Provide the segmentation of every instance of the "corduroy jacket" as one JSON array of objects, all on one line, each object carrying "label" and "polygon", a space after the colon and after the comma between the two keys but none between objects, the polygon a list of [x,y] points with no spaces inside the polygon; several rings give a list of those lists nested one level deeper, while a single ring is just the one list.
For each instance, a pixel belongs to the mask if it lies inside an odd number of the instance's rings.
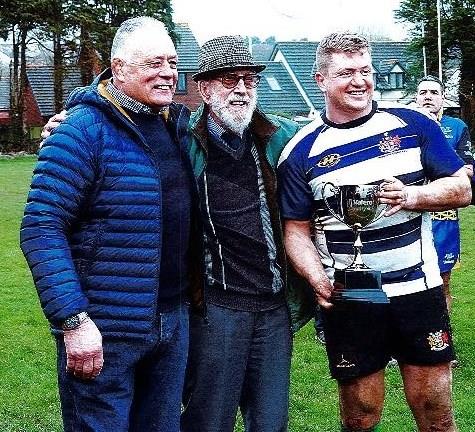
[{"label": "corduroy jacket", "polygon": [[[282,117],[273,115],[267,115],[257,109],[252,118],[250,126],[260,161],[269,210],[276,244],[278,261],[282,269],[286,269],[285,274],[286,284],[286,297],[291,320],[292,329],[294,333],[315,316],[315,305],[312,291],[305,281],[301,278],[286,264],[286,260],[283,239],[282,227],[277,196],[277,181],[275,169],[281,152],[287,143],[295,134],[299,128],[298,124]],[[190,130],[189,151],[193,169],[199,185],[205,181],[204,177],[206,166],[208,143],[207,121],[208,109],[203,103],[190,118]],[[199,187],[201,205],[206,202],[206,196],[202,196],[206,188]],[[200,302],[205,303],[206,298],[202,298]],[[206,287],[203,294],[206,296]]]}]

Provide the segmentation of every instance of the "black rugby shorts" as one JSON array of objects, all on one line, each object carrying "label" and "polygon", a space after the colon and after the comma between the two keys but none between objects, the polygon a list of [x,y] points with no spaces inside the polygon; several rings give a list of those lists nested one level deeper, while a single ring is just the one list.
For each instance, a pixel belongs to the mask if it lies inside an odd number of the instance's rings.
[{"label": "black rugby shorts", "polygon": [[322,308],[322,316],[330,371],[333,378],[343,381],[368,375],[385,368],[391,356],[403,363],[414,365],[431,365],[448,362],[455,358],[450,322],[442,286],[416,293],[390,298],[390,304],[371,304],[367,303],[339,304],[328,310]]}]

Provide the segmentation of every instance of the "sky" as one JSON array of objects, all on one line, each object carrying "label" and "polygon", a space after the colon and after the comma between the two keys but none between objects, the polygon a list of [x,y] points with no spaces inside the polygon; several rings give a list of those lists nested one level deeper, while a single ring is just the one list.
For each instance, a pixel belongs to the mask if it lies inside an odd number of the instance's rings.
[{"label": "sky", "polygon": [[240,34],[244,36],[256,36],[263,40],[274,35],[277,41],[287,41],[305,38],[311,41],[319,41],[324,35],[336,30],[354,30],[368,32],[379,35],[385,35],[394,40],[405,40],[406,30],[402,24],[394,22],[393,11],[398,8],[400,0],[235,0],[231,1],[221,0],[172,0],[175,22],[188,24],[200,44],[213,37],[226,34]]}]

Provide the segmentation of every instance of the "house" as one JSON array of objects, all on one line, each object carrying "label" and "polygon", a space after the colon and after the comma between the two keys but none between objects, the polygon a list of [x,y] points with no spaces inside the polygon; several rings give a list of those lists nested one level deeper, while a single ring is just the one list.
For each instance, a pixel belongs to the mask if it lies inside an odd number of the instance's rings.
[{"label": "house", "polygon": [[186,105],[193,111],[197,109],[201,102],[201,97],[198,90],[196,82],[192,79],[192,75],[198,71],[198,56],[199,46],[197,41],[187,24],[179,23],[174,27],[180,39],[176,42],[176,47],[178,58],[178,81],[174,101]]},{"label": "house", "polygon": [[304,98],[289,74],[283,63],[279,62],[259,62],[266,65],[266,69],[259,73],[262,77],[257,90],[259,105],[264,112],[278,114],[291,118],[298,116],[306,116],[308,113],[308,106]]},{"label": "house", "polygon": [[8,79],[4,79],[0,78],[0,125],[5,125],[9,124],[10,120],[10,83]]},{"label": "house", "polygon": [[[27,88],[25,94],[25,107],[26,111],[25,122],[30,134],[30,138],[35,139],[40,138],[41,129],[47,121],[56,111],[54,105],[54,70],[52,66],[35,66],[33,67],[28,67],[26,72],[27,76]],[[64,70],[63,85],[62,84],[63,94],[63,99],[67,100],[68,95],[77,87],[82,87],[80,71],[78,67],[69,67]]]},{"label": "house", "polygon": [[292,41],[290,42],[278,42],[274,47],[270,60],[280,62],[284,65],[295,84],[299,92],[304,99],[307,105],[307,113],[310,117],[314,117],[318,111],[324,107],[324,99],[323,95],[316,85],[313,76],[313,65],[314,65],[317,42],[301,41]]},{"label": "house", "polygon": [[407,103],[409,100],[413,101],[413,96],[408,94],[406,90],[406,84],[408,79],[408,75],[407,71],[410,64],[410,57],[407,52],[409,46],[409,42],[380,41],[372,43],[372,54],[373,76],[375,84],[375,92],[374,99],[387,101]]}]

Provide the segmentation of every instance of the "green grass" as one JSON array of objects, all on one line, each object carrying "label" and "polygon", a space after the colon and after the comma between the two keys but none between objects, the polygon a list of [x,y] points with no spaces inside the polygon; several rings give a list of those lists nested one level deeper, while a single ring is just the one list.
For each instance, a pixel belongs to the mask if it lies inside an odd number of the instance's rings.
[{"label": "green grass", "polygon": [[[1,281],[0,312],[0,432],[61,432],[60,413],[56,387],[55,348],[40,308],[30,275],[18,246],[19,225],[35,159],[30,157],[8,160],[0,159],[0,200],[1,204],[0,233],[0,267]],[[460,432],[475,432],[475,384],[474,373],[475,345],[474,341],[475,329],[474,319],[475,291],[473,284],[475,277],[475,241],[473,233],[475,222],[475,206],[461,211],[463,248],[461,269],[453,273],[452,289],[456,299],[453,306],[453,326],[458,354],[461,367],[454,371],[454,402],[457,420]],[[311,322],[295,336],[291,393],[290,432],[338,432],[338,413],[336,383],[329,377],[324,349],[314,341],[313,327]],[[405,403],[398,369],[390,369],[387,374],[386,401],[383,423],[386,432],[410,432],[416,430],[410,413]]]}]

